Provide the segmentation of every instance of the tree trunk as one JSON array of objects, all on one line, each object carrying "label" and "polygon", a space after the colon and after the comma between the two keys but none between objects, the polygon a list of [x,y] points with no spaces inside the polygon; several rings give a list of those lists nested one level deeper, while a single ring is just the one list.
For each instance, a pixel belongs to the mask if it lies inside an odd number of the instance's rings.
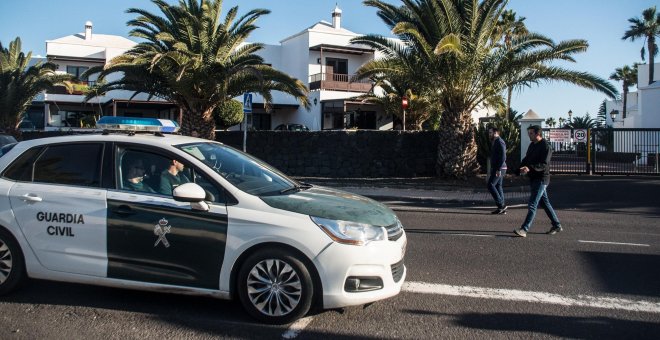
[{"label": "tree trunk", "polygon": [[654,51],[655,41],[655,36],[651,35],[648,39],[648,43],[649,61],[649,81],[648,85],[650,85],[653,83],[654,75],[654,57],[655,49]]},{"label": "tree trunk", "polygon": [[438,154],[436,166],[436,171],[439,177],[444,177],[465,179],[474,176],[479,169],[479,165],[477,161],[477,145],[475,141],[475,131],[471,124],[471,116],[470,112],[463,112],[459,114],[448,112],[442,114],[439,132],[439,137]]},{"label": "tree trunk", "polygon": [[627,97],[628,89],[627,84],[624,84],[623,95],[623,107],[622,114],[624,120],[626,118],[627,108]]},{"label": "tree trunk", "polygon": [[199,135],[197,137],[215,141],[215,121],[212,115],[212,110],[207,110],[207,111],[200,113],[189,111],[184,111],[182,119],[181,133],[185,135],[192,136],[194,131]]}]

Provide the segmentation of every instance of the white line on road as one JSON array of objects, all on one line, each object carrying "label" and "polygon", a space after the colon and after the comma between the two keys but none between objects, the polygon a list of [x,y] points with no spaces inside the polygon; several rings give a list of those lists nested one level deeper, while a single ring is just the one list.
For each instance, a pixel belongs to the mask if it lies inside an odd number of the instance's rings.
[{"label": "white line on road", "polygon": [[633,311],[638,312],[660,313],[660,303],[644,301],[639,301],[617,298],[602,297],[582,295],[572,297],[549,293],[506,289],[500,289],[476,287],[464,286],[457,286],[419,282],[406,282],[401,290],[413,293],[432,294],[503,300],[562,305]]},{"label": "white line on road", "polygon": [[600,241],[594,241],[582,240],[578,240],[578,242],[583,243],[601,244],[616,245],[638,246],[643,247],[650,247],[650,245],[648,244],[627,243],[612,242]]},{"label": "white line on road", "polygon": [[293,339],[297,337],[309,324],[314,319],[311,317],[306,317],[298,320],[292,324],[290,326],[288,329],[282,336],[283,339]]}]

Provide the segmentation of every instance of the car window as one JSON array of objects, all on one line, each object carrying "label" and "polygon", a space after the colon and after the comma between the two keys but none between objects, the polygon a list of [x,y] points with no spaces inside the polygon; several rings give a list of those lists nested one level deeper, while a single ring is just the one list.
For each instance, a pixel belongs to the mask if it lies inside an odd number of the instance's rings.
[{"label": "car window", "polygon": [[17,141],[15,138],[15,137],[8,135],[0,135],[0,146],[6,145],[8,144],[17,143]]},{"label": "car window", "polygon": [[[26,151],[17,158],[4,172],[3,177],[14,180],[28,182],[32,181],[33,169],[33,164],[37,157],[43,149],[40,147],[35,147],[37,148],[32,148]],[[3,150],[8,146],[2,148],[3,152],[8,152]],[[13,148],[13,145],[10,146]]]},{"label": "car window", "polygon": [[100,177],[101,161],[103,154],[103,144],[99,143],[91,143],[87,144],[82,143],[78,144],[68,144],[49,146],[46,149],[39,157],[34,165],[34,182],[72,185],[79,186],[96,187],[100,186]]},{"label": "car window", "polygon": [[182,150],[205,163],[208,167],[222,176],[239,189],[247,193],[258,196],[265,195],[273,195],[280,194],[281,191],[296,186],[296,182],[265,163],[249,155],[232,148],[218,143],[204,142],[181,145],[177,146]]},{"label": "car window", "polygon": [[207,193],[207,201],[223,202],[222,190],[219,189],[200,173],[195,172],[183,161],[150,151],[140,150],[133,147],[129,148],[119,147],[116,159],[116,170],[118,181],[117,186],[119,190],[131,191],[168,196],[172,196],[172,190],[182,184],[193,182],[199,184]]},{"label": "car window", "polygon": [[5,145],[0,148],[0,157],[4,156],[6,154],[18,144],[16,143],[13,143]]}]

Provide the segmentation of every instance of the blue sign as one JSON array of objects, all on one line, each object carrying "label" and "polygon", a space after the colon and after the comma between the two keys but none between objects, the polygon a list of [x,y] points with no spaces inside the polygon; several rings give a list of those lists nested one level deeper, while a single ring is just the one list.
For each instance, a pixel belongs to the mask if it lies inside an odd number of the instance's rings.
[{"label": "blue sign", "polygon": [[243,112],[246,113],[252,113],[252,94],[250,93],[246,93],[244,94],[243,103]]}]

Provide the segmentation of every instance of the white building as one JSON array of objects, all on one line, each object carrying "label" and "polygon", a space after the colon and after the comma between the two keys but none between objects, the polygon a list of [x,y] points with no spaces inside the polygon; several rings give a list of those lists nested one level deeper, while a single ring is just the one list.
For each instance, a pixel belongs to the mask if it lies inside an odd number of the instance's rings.
[{"label": "white building", "polygon": [[[607,124],[617,128],[660,128],[660,63],[656,63],[654,69],[654,82],[648,86],[649,64],[642,64],[638,66],[638,82],[637,91],[628,93],[627,104],[626,117],[623,117],[623,100],[609,101],[606,102]],[[618,110],[618,115],[613,123],[610,114],[613,110]]]},{"label": "white building", "polygon": [[332,13],[333,23],[321,21],[302,31],[280,41],[280,45],[266,45],[258,54],[264,58],[265,62],[299,80],[306,84],[310,90],[309,99],[312,108],[308,111],[298,104],[292,96],[277,92],[273,93],[274,109],[270,112],[265,111],[262,98],[254,97],[251,127],[261,130],[274,128],[281,124],[304,124],[312,130],[339,129],[354,127],[362,129],[392,129],[392,117],[387,117],[381,108],[375,105],[360,102],[353,99],[370,91],[373,84],[367,81],[358,81],[353,78],[358,67],[377,57],[377,52],[370,48],[350,43],[350,40],[361,35],[341,27],[342,10],[336,7]]},{"label": "white building", "polygon": [[[133,47],[136,43],[124,37],[111,35],[93,34],[93,24],[88,21],[85,25],[85,32],[81,33],[46,41],[46,60],[57,65],[57,72],[72,74],[80,80],[72,82],[73,91],[68,91],[65,87],[61,86],[35,97],[32,107],[28,110],[27,115],[21,126],[25,128],[34,128],[47,130],[72,129],[84,128],[96,125],[94,120],[103,115],[114,115],[140,117],[166,118],[171,119],[178,118],[179,111],[177,107],[171,103],[158,99],[147,100],[147,95],[141,94],[131,99],[133,93],[128,91],[112,91],[103,96],[99,96],[85,103],[83,92],[95,83],[95,77],[88,79],[82,77],[83,73],[91,67],[104,65],[112,59]],[[106,80],[111,81],[120,75],[110,75]]]}]

